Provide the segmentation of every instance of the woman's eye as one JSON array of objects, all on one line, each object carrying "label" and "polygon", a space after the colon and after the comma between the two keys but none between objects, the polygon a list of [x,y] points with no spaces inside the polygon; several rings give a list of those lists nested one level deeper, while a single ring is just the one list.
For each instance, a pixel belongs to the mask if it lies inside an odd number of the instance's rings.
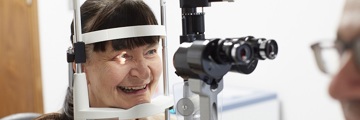
[{"label": "woman's eye", "polygon": [[133,57],[127,54],[123,54],[119,56],[122,58],[127,59],[131,59]]},{"label": "woman's eye", "polygon": [[118,60],[128,60],[132,58],[133,57],[128,54],[124,53],[118,55],[113,59]]},{"label": "woman's eye", "polygon": [[152,55],[157,53],[157,50],[155,49],[151,49],[153,50],[149,50],[146,54],[148,55]]}]

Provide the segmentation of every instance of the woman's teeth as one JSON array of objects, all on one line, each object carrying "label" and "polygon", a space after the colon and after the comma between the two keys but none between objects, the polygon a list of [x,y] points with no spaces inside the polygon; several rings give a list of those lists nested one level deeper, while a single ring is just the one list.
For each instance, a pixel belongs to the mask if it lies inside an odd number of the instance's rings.
[{"label": "woman's teeth", "polygon": [[129,92],[133,92],[147,88],[146,87],[146,85],[142,85],[144,86],[130,87],[121,86],[117,87],[119,88],[123,91],[129,93]]}]

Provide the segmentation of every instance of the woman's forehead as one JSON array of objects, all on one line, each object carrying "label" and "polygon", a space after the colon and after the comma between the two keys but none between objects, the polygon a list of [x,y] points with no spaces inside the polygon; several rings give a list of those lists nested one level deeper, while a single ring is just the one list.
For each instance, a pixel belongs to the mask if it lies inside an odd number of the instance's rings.
[{"label": "woman's forehead", "polygon": [[338,32],[338,39],[345,40],[343,41],[348,41],[360,38],[360,0],[347,0],[345,3],[345,4],[342,16],[340,22]]},{"label": "woman's forehead", "polygon": [[137,46],[137,47],[131,49],[127,48],[122,49],[118,50],[115,50],[112,46],[108,46],[106,47],[110,47],[110,49],[112,52],[123,51],[129,51],[140,50],[144,50],[149,49],[154,47],[158,47],[159,45],[159,43],[154,43],[152,44],[146,44],[141,46]]}]

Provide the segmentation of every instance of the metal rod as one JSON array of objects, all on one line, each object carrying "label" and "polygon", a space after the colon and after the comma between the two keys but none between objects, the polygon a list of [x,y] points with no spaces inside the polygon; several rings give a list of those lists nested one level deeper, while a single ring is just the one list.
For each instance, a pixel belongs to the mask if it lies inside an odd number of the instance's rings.
[{"label": "metal rod", "polygon": [[[185,81],[184,80],[183,91],[183,98],[187,98],[191,99],[191,98],[194,94],[192,93],[190,89],[189,82]],[[192,115],[188,115],[184,116],[184,120],[194,120],[194,115],[190,114]],[[194,106],[193,111],[194,112],[196,111],[194,111],[196,107],[200,107],[198,106]],[[183,107],[181,106],[175,106],[178,107]]]},{"label": "metal rod", "polygon": [[[167,95],[169,94],[168,84],[164,84],[168,82],[168,74],[167,69],[168,71],[168,67],[167,52],[168,54],[167,47],[167,37],[165,36],[162,41],[163,53],[163,67],[164,75],[163,73],[164,85],[164,94]],[[165,31],[166,29],[166,14],[165,16],[166,12],[166,6],[162,4],[161,9],[161,25],[164,25],[165,27]],[[164,0],[161,1],[164,2]]]},{"label": "metal rod", "polygon": [[73,77],[74,73],[73,66],[73,62],[70,62],[69,59],[70,56],[68,55],[73,55],[74,53],[72,47],[69,47],[67,51],[67,55],[68,59],[67,57],[68,61],[67,60],[68,64],[68,68],[69,82],[69,87],[72,91],[74,84],[73,86],[74,82],[73,83],[74,80],[74,75]]},{"label": "metal rod", "polygon": [[223,84],[223,80],[220,80],[216,89],[213,89],[212,90],[211,85],[209,85],[200,79],[189,79],[189,82],[190,90],[196,94],[198,94],[200,98],[199,102],[200,104],[200,120],[218,120],[218,100],[217,102],[218,95],[223,89],[224,85]]},{"label": "metal rod", "polygon": [[[167,57],[168,59],[167,41],[167,37],[165,36],[162,40],[162,49],[163,55],[162,53],[163,63],[163,81],[164,91],[164,95],[167,96],[169,95],[169,87],[168,70],[168,62]],[[166,0],[160,0],[161,12],[161,25],[164,25],[165,27],[165,31],[167,30],[166,21]],[[165,112],[165,120],[170,120],[170,114],[169,109],[166,109]]]},{"label": "metal rod", "polygon": [[73,71],[72,66],[73,68],[72,63],[68,63],[68,67],[69,81],[69,86],[72,90],[73,84]]},{"label": "metal rod", "polygon": [[[74,34],[75,36],[75,40],[76,42],[74,43],[81,42],[82,42],[82,32],[81,21],[80,8],[80,4],[79,0],[73,0],[74,10],[74,24],[75,30],[74,28],[75,32]],[[81,64],[82,63],[76,63],[76,73],[82,73]]]}]

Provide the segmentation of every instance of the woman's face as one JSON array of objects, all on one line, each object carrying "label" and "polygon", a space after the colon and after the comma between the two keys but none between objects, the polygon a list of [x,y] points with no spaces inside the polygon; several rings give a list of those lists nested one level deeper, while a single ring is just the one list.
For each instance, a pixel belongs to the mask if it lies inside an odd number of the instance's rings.
[{"label": "woman's face", "polygon": [[153,94],[156,90],[157,84],[162,71],[162,67],[161,60],[157,52],[158,47],[158,43],[150,45],[149,44],[131,49],[132,50],[127,49],[116,51],[113,50],[109,43],[106,47],[106,52],[93,52],[88,55],[88,60],[84,66],[85,73],[87,78],[90,104],[91,107],[113,107],[127,109],[139,104],[144,103],[150,102]]},{"label": "woman's face", "polygon": [[[334,77],[330,85],[329,90],[330,95],[334,98],[340,101],[343,109],[346,120],[360,120],[360,68],[358,68],[355,59],[355,52],[349,50],[343,54],[342,61],[342,66],[338,73]],[[345,42],[350,42],[354,40],[360,40],[360,2],[353,1],[349,0],[346,5],[345,10],[343,14],[342,22],[339,27],[338,34],[338,38]]]}]

